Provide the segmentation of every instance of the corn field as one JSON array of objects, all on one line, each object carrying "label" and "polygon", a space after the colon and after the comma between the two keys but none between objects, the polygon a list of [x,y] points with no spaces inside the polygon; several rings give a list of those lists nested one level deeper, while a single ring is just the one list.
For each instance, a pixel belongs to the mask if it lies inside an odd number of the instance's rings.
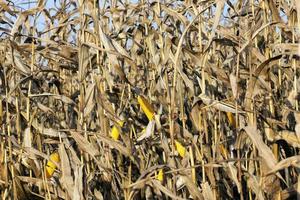
[{"label": "corn field", "polygon": [[54,199],[79,200],[83,199],[98,200],[172,200],[217,200],[221,199],[268,200],[300,199],[300,114],[299,110],[300,94],[300,0],[90,0],[0,0],[0,199]]}]

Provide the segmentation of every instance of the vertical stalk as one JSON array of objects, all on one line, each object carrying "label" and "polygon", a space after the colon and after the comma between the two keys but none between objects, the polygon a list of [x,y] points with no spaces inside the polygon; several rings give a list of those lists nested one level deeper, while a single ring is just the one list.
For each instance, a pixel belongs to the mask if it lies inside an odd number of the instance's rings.
[{"label": "vertical stalk", "polygon": [[[292,65],[294,73],[294,89],[296,95],[297,93],[297,69],[296,60],[294,57],[292,60]],[[292,42],[294,45],[296,41],[295,40],[296,37],[295,36],[296,20],[295,11],[292,15]],[[295,103],[295,110],[299,111],[298,110],[299,108],[298,104],[298,100],[296,100]],[[298,21],[300,20],[299,18]],[[299,26],[298,28],[300,28]]]},{"label": "vertical stalk", "polygon": [[196,175],[195,163],[194,158],[194,154],[192,146],[190,146],[189,149],[190,160],[191,164],[191,168],[192,180],[194,184],[197,184]]}]

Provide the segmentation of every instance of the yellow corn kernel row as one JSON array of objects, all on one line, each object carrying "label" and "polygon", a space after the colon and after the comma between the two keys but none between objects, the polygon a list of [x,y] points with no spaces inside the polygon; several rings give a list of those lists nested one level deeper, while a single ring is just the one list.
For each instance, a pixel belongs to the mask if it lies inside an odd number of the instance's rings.
[{"label": "yellow corn kernel row", "polygon": [[162,182],[164,178],[164,174],[163,169],[160,169],[158,172],[157,176],[156,174],[156,179]]},{"label": "yellow corn kernel row", "polygon": [[[118,128],[115,124],[111,130],[111,137],[115,140],[117,141],[119,139],[120,133]],[[123,127],[124,123],[124,121],[118,121],[118,125],[121,127]]]},{"label": "yellow corn kernel row", "polygon": [[186,148],[179,142],[176,140],[175,141],[175,146],[178,153],[183,159],[184,157],[186,152]]},{"label": "yellow corn kernel row", "polygon": [[153,108],[149,102],[148,103],[147,99],[140,95],[139,97],[138,95],[138,102],[140,105],[143,111],[147,117],[150,122],[154,117],[155,113]]},{"label": "yellow corn kernel row", "polygon": [[55,152],[50,155],[50,159],[48,161],[46,165],[46,176],[47,178],[51,178],[54,172],[57,167],[54,162],[58,163],[60,162],[60,158],[58,153],[56,152]]}]

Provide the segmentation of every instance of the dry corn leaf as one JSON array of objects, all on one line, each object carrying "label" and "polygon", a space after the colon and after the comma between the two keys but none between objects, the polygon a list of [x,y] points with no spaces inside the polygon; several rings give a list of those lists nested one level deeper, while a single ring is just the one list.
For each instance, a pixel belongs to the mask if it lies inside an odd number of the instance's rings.
[{"label": "dry corn leaf", "polygon": [[96,136],[100,139],[98,140],[101,141],[109,145],[110,145],[110,147],[115,149],[119,151],[122,154],[128,157],[133,158],[131,152],[132,151],[128,148],[124,146],[123,145],[123,144],[117,141],[112,140],[112,139],[102,135],[98,135]]},{"label": "dry corn leaf", "polygon": [[263,194],[263,191],[258,179],[259,178],[253,175],[251,173],[249,177],[247,180],[247,182],[249,186],[251,189],[252,190],[253,190],[257,197],[257,199],[262,200],[266,199],[265,198]]},{"label": "dry corn leaf", "polygon": [[66,138],[67,136],[65,133],[61,132],[59,132],[59,131],[52,128],[42,128],[44,129],[40,128],[42,129],[41,133],[46,136],[51,137],[57,137]]},{"label": "dry corn leaf", "polygon": [[70,132],[72,136],[78,145],[80,149],[84,152],[88,153],[90,155],[94,158],[98,155],[100,155],[100,153],[98,149],[83,136],[78,132],[72,131]]},{"label": "dry corn leaf", "polygon": [[95,104],[94,97],[95,88],[95,84],[90,84],[88,88],[86,90],[85,99],[84,116],[85,117],[86,117],[91,113],[94,108]]},{"label": "dry corn leaf", "polygon": [[[211,0],[195,1],[167,1],[151,2],[137,1],[68,1],[0,1],[0,145],[0,196],[5,199],[144,199],[235,199],[236,195],[244,199],[295,199],[300,186],[296,171],[299,164],[296,156],[299,145],[299,121],[298,117],[299,97],[299,44],[300,4],[297,0],[239,1]],[[58,146],[61,161],[56,167],[57,176],[52,176],[51,181],[39,179],[45,171],[45,163],[41,161],[52,162],[47,153],[56,151]],[[179,158],[173,155],[170,145],[170,132],[176,140],[174,146]],[[158,110],[154,110],[154,103],[144,97],[135,99],[142,92],[155,101],[155,106],[160,106]],[[119,124],[120,115],[126,119],[126,126]],[[187,156],[187,145],[196,151]],[[236,128],[246,126],[245,131],[240,132]],[[137,135],[144,127],[146,131],[141,135]],[[110,120],[115,123],[110,131]],[[139,117],[144,113],[147,119]],[[283,159],[279,164],[276,159]]]},{"label": "dry corn leaf", "polygon": [[171,191],[167,188],[163,186],[160,182],[161,181],[156,180],[152,180],[153,186],[158,189],[163,193],[171,198],[175,200],[183,200],[183,198],[177,196]]},{"label": "dry corn leaf", "polygon": [[241,185],[238,179],[238,173],[237,169],[232,162],[230,162],[227,164],[228,170],[229,168],[230,177],[234,182],[236,185],[239,193],[240,193],[242,188],[241,189]]},{"label": "dry corn leaf", "polygon": [[[109,62],[110,62],[114,70],[112,71],[115,73],[120,76],[121,79],[125,80],[126,78],[126,76],[123,70],[120,65],[119,65],[117,56],[113,54],[109,53],[108,54],[109,58]],[[104,46],[104,48],[110,51],[116,51],[116,50],[111,41],[109,37],[104,33],[102,28],[100,24],[99,26],[99,35]]]},{"label": "dry corn leaf", "polygon": [[72,199],[77,200],[82,200],[84,199],[83,194],[83,165],[79,166],[76,166],[74,174],[75,175],[74,186],[74,192],[72,196]]},{"label": "dry corn leaf", "polygon": [[300,140],[295,133],[296,132],[292,132],[290,131],[285,130],[283,131],[278,132],[278,134],[276,134],[274,139],[277,140],[284,140],[290,145],[294,147],[299,148],[300,146]]},{"label": "dry corn leaf", "polygon": [[24,62],[21,57],[19,53],[15,52],[13,53],[13,57],[12,61],[13,60],[15,64],[15,66],[17,69],[18,70],[23,74],[25,75],[29,75],[30,73],[30,68],[25,64],[24,63]]},{"label": "dry corn leaf", "polygon": [[17,33],[19,28],[25,21],[28,17],[29,15],[33,15],[34,14],[38,11],[43,7],[44,2],[43,0],[39,0],[38,7],[30,9],[20,13],[14,24],[13,28],[11,30],[10,34],[13,36]]},{"label": "dry corn leaf", "polygon": [[69,197],[71,197],[73,196],[74,188],[74,183],[73,178],[71,172],[72,169],[71,168],[69,157],[65,149],[64,144],[60,144],[59,147],[59,154],[61,162],[61,174],[60,181],[63,187],[66,191],[67,192]]},{"label": "dry corn leaf", "polygon": [[188,189],[190,194],[191,195],[193,199],[197,199],[202,200],[204,199],[203,195],[200,191],[200,190],[195,183],[193,183],[192,179],[190,177],[184,176],[183,179],[184,179],[184,183]]},{"label": "dry corn leaf", "polygon": [[142,134],[138,139],[137,137],[137,141],[141,141],[150,137],[154,134],[155,124],[155,120],[153,119],[150,121],[149,122],[146,128],[142,133]]},{"label": "dry corn leaf", "polygon": [[239,113],[245,113],[245,112],[238,108],[237,111],[234,105],[224,103],[224,102],[217,101],[209,98],[209,97],[204,94],[201,94],[200,97],[203,102],[208,106],[206,107],[211,107],[209,106],[216,108],[216,109],[224,112]]},{"label": "dry corn leaf", "polygon": [[82,46],[79,50],[79,61],[80,59],[79,66],[79,75],[80,81],[83,81],[86,76],[87,70],[90,60],[89,48],[86,46]]},{"label": "dry corn leaf", "polygon": [[251,110],[251,106],[250,108],[251,102],[251,98],[252,100],[254,90],[256,85],[257,79],[258,78],[253,78],[255,77],[259,77],[260,73],[264,70],[266,70],[265,67],[268,66],[272,66],[273,63],[278,60],[282,57],[282,55],[278,55],[268,59],[259,65],[254,72],[253,75],[253,76],[252,80],[251,78],[249,84],[247,92],[246,90],[245,104],[245,108]]},{"label": "dry corn leaf", "polygon": [[204,199],[211,200],[215,199],[214,198],[214,196],[211,188],[208,182],[205,182],[201,184],[202,190],[202,192]]},{"label": "dry corn leaf", "polygon": [[225,3],[225,0],[216,0],[216,6],[217,6],[216,8],[214,21],[212,29],[212,33],[211,31],[209,39],[208,44],[205,51],[208,50],[214,37],[215,37],[216,30],[218,25],[219,25],[219,22],[221,18],[221,14],[222,14]]},{"label": "dry corn leaf", "polygon": [[283,160],[282,160],[276,164],[276,166],[269,171],[266,175],[266,176],[271,174],[274,173],[275,173],[280,170],[287,168],[291,166],[298,167],[300,166],[300,156],[294,156],[287,158]]},{"label": "dry corn leaf", "polygon": [[237,96],[237,92],[238,88],[237,84],[237,80],[236,76],[232,73],[229,75],[229,78],[230,82],[233,95],[234,98],[238,97]]},{"label": "dry corn leaf", "polygon": [[276,166],[277,162],[277,161],[274,155],[269,147],[264,143],[262,138],[258,130],[253,126],[245,126],[244,129],[257,149],[260,155],[264,160],[269,169],[273,169]]},{"label": "dry corn leaf", "polygon": [[45,183],[49,184],[49,182],[42,179],[32,177],[24,176],[18,176],[18,179],[23,182],[29,183],[40,187],[40,185],[41,187],[43,183]]},{"label": "dry corn leaf", "polygon": [[30,127],[27,127],[24,132],[23,142],[23,146],[26,148],[28,148],[32,147],[32,136]]}]

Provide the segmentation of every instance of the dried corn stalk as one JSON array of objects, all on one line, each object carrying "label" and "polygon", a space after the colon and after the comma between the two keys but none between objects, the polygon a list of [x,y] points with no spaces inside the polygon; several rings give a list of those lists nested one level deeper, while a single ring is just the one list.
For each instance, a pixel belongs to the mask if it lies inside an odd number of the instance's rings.
[{"label": "dried corn stalk", "polygon": [[300,5],[298,0],[256,0],[234,1],[217,0],[203,1],[117,1],[113,0],[99,1],[16,1],[0,0],[0,195],[1,199],[182,199],[295,199],[299,193],[299,166],[300,128],[299,105],[300,96],[299,43]]}]

